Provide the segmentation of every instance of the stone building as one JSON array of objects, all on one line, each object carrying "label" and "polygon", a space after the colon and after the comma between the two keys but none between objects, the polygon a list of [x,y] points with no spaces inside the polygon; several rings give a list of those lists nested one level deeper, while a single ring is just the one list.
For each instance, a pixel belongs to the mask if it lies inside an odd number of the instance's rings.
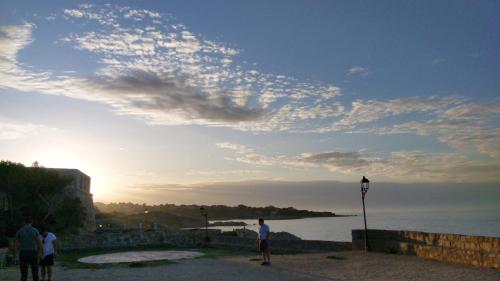
[{"label": "stone building", "polygon": [[90,190],[91,178],[87,175],[77,169],[53,168],[50,169],[58,172],[60,176],[68,176],[73,178],[73,181],[69,185],[67,189],[68,195],[76,197],[81,200],[82,204],[86,211],[86,216],[84,224],[84,230],[91,232],[95,230],[96,228],[95,211],[93,203],[93,196]]}]

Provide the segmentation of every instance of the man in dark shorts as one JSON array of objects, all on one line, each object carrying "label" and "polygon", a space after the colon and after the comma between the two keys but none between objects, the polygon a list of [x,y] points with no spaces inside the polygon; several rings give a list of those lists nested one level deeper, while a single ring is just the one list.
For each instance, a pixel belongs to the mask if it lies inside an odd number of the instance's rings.
[{"label": "man in dark shorts", "polygon": [[[52,233],[47,231],[47,227],[43,227],[42,230],[43,253],[43,257],[40,260],[41,273],[42,281],[51,281],[52,277],[52,266],[54,265],[54,261],[57,256],[57,240],[56,236]],[[44,278],[47,276],[47,279]]]},{"label": "man in dark shorts", "polygon": [[39,281],[38,266],[39,253],[42,253],[43,249],[42,242],[40,238],[40,234],[38,230],[32,226],[32,220],[29,216],[25,220],[25,225],[18,230],[16,234],[16,239],[14,249],[14,254],[19,249],[20,268],[21,276],[21,281],[27,281],[28,273],[28,266],[32,267],[31,268],[32,277],[33,281]]},{"label": "man in dark shorts", "polygon": [[261,265],[271,265],[270,256],[269,244],[271,236],[270,231],[270,229],[268,225],[264,223],[264,219],[260,217],[258,221],[260,226],[258,235],[257,240],[259,244],[259,249],[262,254],[263,261]]}]

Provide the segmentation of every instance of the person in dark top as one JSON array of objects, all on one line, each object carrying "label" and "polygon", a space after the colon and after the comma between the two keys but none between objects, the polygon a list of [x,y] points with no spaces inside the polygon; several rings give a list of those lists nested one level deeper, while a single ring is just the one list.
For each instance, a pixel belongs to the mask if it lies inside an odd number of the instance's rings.
[{"label": "person in dark top", "polygon": [[269,249],[271,236],[270,231],[270,229],[268,225],[264,223],[264,219],[263,218],[259,218],[258,222],[260,227],[259,226],[259,231],[257,239],[259,247],[259,249],[262,255],[263,261],[261,265],[263,265],[267,266],[271,265],[270,256],[270,251]]},{"label": "person in dark top", "polygon": [[29,216],[25,220],[25,225],[18,230],[16,234],[16,238],[14,250],[15,254],[19,248],[20,271],[21,273],[21,281],[27,281],[28,273],[28,266],[32,267],[31,268],[31,272],[33,281],[39,281],[38,266],[38,262],[40,253],[43,253],[43,247],[39,231],[32,226],[33,221]]}]

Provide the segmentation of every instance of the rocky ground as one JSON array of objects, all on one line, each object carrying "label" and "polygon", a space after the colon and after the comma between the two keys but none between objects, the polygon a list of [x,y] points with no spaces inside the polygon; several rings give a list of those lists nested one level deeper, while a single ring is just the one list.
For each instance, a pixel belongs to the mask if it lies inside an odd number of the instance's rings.
[{"label": "rocky ground", "polygon": [[[56,281],[73,281],[88,280],[103,281],[114,280],[118,281],[205,280],[229,281],[234,280],[249,281],[253,280],[260,281],[288,280],[293,281],[309,280],[322,281],[356,281],[360,280],[373,281],[377,280],[390,281],[408,280],[441,281],[449,280],[460,281],[500,280],[500,271],[492,269],[483,269],[420,259],[415,257],[374,253],[365,254],[364,252],[342,252],[340,253],[304,254],[296,255],[282,255],[273,257],[273,265],[269,267],[260,266],[260,262],[249,256],[238,256],[214,259],[206,258],[183,260],[178,263],[151,267],[132,268],[128,267],[112,267],[101,269],[64,269],[58,266],[55,270]],[[5,281],[18,280],[17,272],[13,269],[6,270],[0,269],[0,280]]]}]

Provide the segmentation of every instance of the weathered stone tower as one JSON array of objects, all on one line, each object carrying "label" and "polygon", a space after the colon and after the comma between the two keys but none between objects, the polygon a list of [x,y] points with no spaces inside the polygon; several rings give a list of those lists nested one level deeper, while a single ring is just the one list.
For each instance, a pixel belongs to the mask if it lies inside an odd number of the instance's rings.
[{"label": "weathered stone tower", "polygon": [[61,176],[68,176],[74,179],[69,185],[67,189],[68,195],[79,198],[81,200],[82,204],[86,211],[86,216],[84,224],[84,230],[90,232],[95,231],[96,228],[95,211],[93,203],[93,196],[90,190],[91,178],[87,175],[77,169],[54,168],[53,170],[57,171]]}]

